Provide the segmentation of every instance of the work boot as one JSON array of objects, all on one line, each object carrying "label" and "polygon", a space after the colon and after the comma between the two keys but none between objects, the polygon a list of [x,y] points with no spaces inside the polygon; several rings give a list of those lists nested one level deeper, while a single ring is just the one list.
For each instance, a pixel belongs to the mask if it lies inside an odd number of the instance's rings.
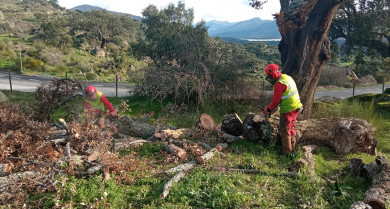
[{"label": "work boot", "polygon": [[294,135],[291,135],[291,142],[292,150],[294,150],[296,145],[297,139],[296,138],[296,134],[292,134]]},{"label": "work boot", "polygon": [[293,152],[292,141],[292,137],[288,135],[284,135],[286,136],[281,136],[282,138],[282,149],[284,154],[291,154]]}]

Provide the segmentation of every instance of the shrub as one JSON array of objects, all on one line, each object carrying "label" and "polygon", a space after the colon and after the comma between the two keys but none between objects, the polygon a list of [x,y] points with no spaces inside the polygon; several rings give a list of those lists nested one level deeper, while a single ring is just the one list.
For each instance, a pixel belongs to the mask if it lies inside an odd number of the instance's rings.
[{"label": "shrub", "polygon": [[89,80],[95,80],[97,78],[97,74],[93,72],[87,72],[86,75],[86,79]]},{"label": "shrub", "polygon": [[336,66],[325,66],[322,71],[321,74],[320,79],[318,83],[318,86],[332,86],[343,87],[352,87],[353,84],[352,84],[350,80],[347,76],[348,75],[348,71],[344,67]]},{"label": "shrub", "polygon": [[91,71],[91,66],[87,63],[80,63],[75,66],[76,69],[82,71],[80,72],[86,73]]},{"label": "shrub", "polygon": [[43,60],[43,61],[49,64],[50,65],[54,66],[59,64],[62,63],[65,58],[63,54],[57,49],[53,48],[48,48],[44,50],[43,51],[41,56]]}]

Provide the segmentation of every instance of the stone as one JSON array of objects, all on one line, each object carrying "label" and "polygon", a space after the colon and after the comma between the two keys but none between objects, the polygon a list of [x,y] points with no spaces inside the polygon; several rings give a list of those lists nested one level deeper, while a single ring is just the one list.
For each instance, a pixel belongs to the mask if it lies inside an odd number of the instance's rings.
[{"label": "stone", "polygon": [[8,97],[3,93],[0,91],[0,104],[4,103],[9,101]]}]

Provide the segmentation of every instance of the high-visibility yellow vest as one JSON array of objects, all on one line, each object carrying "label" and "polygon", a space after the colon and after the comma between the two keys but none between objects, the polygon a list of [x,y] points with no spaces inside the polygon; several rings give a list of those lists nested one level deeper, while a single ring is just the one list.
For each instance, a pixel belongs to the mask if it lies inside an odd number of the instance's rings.
[{"label": "high-visibility yellow vest", "polygon": [[101,100],[102,93],[98,91],[97,92],[97,99],[98,100],[94,101],[87,99],[84,100],[91,105],[91,107],[95,109],[96,110],[104,111],[105,107],[102,101]]},{"label": "high-visibility yellow vest", "polygon": [[289,112],[297,109],[303,106],[301,102],[300,103],[300,99],[297,87],[295,82],[289,75],[283,74],[282,74],[280,78],[276,81],[286,85],[287,87],[286,91],[282,94],[282,96],[280,104],[280,112],[281,114]]}]

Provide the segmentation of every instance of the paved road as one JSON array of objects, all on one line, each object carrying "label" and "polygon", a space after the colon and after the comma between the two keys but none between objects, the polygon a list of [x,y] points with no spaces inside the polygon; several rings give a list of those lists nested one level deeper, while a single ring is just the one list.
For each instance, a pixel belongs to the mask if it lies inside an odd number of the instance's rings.
[{"label": "paved road", "polygon": [[[43,83],[48,83],[53,79],[50,77],[43,77],[33,76],[19,75],[11,73],[12,83],[13,90],[16,90],[26,92],[31,92],[35,91],[38,86]],[[351,97],[353,92],[352,88],[348,89],[324,90],[317,90],[315,94],[315,99],[323,96],[331,96],[340,98],[344,98]],[[116,95],[115,88],[115,83],[97,82],[86,82],[90,85],[93,85],[98,88],[101,92],[107,96],[112,97]],[[370,93],[382,93],[382,85],[375,85],[377,86],[364,87],[355,89],[355,95],[358,95]],[[0,89],[10,89],[8,72],[0,69]],[[118,96],[126,96],[130,95],[130,91],[134,91],[134,86],[129,84],[124,84],[120,83],[118,89]],[[386,84],[384,88],[390,88],[390,84]]]},{"label": "paved road", "polygon": [[[11,73],[12,89],[15,90],[25,92],[34,92],[39,85],[46,83],[48,83],[54,78],[50,77],[28,76]],[[98,82],[92,82],[86,81],[87,85],[93,85],[101,92],[106,96],[110,97],[114,97],[116,94],[116,83]],[[9,90],[10,88],[9,77],[8,72],[4,71],[5,70],[0,70],[0,89],[5,89]],[[129,84],[119,83],[118,88],[118,96],[126,96],[130,95],[130,91],[134,91],[134,86]]]},{"label": "paved road", "polygon": [[[353,95],[353,91],[352,87],[347,89],[325,90],[316,90],[315,94],[315,98],[318,98],[324,96],[331,96],[341,98],[347,98],[352,96]],[[378,85],[366,87],[361,87],[355,88],[355,92],[354,95],[359,95],[373,93],[382,93],[382,84],[380,85]],[[390,88],[390,84],[385,84],[385,89],[388,88]]]}]

